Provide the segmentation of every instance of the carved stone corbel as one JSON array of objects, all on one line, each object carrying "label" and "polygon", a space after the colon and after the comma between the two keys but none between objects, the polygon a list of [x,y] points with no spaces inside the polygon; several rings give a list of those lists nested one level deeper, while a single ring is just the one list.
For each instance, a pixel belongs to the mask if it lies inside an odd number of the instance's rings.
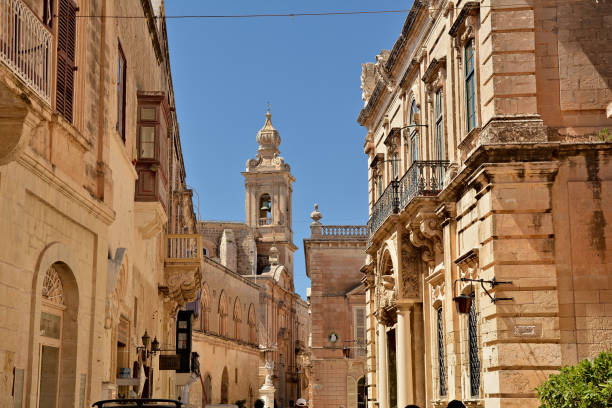
[{"label": "carved stone corbel", "polygon": [[422,260],[431,267],[433,267],[435,261],[433,244],[431,240],[425,237],[420,229],[420,222],[414,222],[407,225],[406,228],[409,232],[410,240],[413,245],[418,248],[421,248],[421,252]]},{"label": "carved stone corbel", "polygon": [[[454,263],[458,266],[459,272],[459,278],[478,279],[479,259],[479,248],[474,248],[469,251],[455,260]],[[460,290],[462,290],[471,283],[466,282],[460,282]]]}]

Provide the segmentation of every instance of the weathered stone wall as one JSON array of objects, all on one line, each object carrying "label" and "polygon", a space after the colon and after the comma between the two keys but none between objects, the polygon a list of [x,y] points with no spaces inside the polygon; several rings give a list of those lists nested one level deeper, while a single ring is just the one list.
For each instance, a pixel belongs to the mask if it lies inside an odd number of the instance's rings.
[{"label": "weathered stone wall", "polygon": [[233,231],[236,244],[237,254],[237,271],[239,274],[246,275],[254,274],[254,269],[256,266],[256,251],[253,233],[250,227],[243,223],[234,222],[212,221],[199,222],[199,230],[203,237],[205,245],[210,253],[210,258],[220,258],[220,248],[222,235],[225,229],[229,229]]},{"label": "weathered stone wall", "polygon": [[[348,238],[337,237],[337,240],[323,241],[313,238],[304,240],[307,269],[307,273],[311,280],[310,304],[311,308],[311,392],[310,401],[312,406],[329,408],[356,406],[357,396],[356,383],[365,373],[365,355],[356,358],[357,346],[354,331],[354,306],[365,307],[365,296],[361,281],[362,275],[360,270],[365,258],[365,241],[352,241]],[[329,336],[333,333],[338,336],[337,342],[331,342]],[[351,352],[351,358],[345,358],[343,352]]]}]

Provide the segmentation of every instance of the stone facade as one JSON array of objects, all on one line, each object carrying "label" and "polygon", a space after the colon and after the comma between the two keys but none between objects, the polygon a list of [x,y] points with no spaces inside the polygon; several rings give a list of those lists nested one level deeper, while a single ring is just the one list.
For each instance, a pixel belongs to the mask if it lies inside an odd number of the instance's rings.
[{"label": "stone facade", "polygon": [[[0,303],[4,316],[0,331],[4,341],[0,351],[0,405],[16,407],[54,406],[85,407],[100,399],[140,392],[157,397],[177,398],[177,381],[173,371],[159,371],[158,356],[143,353],[141,336],[146,332],[165,349],[174,347],[176,311],[186,302],[194,299],[201,280],[201,262],[190,190],[186,186],[168,56],[163,8],[158,1],[98,1],[78,0],[76,5],[69,1],[0,0],[0,26],[19,25],[23,30],[16,36],[17,29],[2,30],[0,76],[0,225],[4,231],[0,253]],[[78,18],[74,15],[126,15],[143,17],[131,20]]]},{"label": "stone facade", "polygon": [[312,214],[311,235],[309,239],[304,239],[304,246],[307,276],[311,279],[310,297],[311,317],[311,337],[309,374],[311,386],[309,390],[310,406],[326,408],[365,408],[367,399],[366,384],[366,317],[365,288],[362,282],[363,275],[360,270],[365,258],[365,250],[367,242],[367,226],[325,226],[320,223],[321,214],[315,204],[315,210]]},{"label": "stone facade", "polygon": [[[534,388],[559,368],[611,348],[610,315],[612,211],[605,201],[611,194],[611,147],[602,128],[612,125],[605,109],[612,99],[610,66],[602,56],[610,53],[610,30],[600,30],[612,16],[611,4],[572,1],[518,2],[491,1],[454,3],[436,0],[414,3],[392,51],[384,51],[362,70],[364,107],[357,120],[366,128],[365,151],[369,158],[370,234],[364,268],[368,309],[368,373],[369,405],[387,408],[416,404],[421,407],[443,407],[454,398],[471,407],[538,407]],[[466,307],[462,314],[455,308],[460,301]]]}]

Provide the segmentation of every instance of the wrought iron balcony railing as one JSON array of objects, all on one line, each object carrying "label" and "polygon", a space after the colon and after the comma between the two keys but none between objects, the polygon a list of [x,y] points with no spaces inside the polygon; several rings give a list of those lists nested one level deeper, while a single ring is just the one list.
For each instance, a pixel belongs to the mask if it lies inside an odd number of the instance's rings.
[{"label": "wrought iron balcony railing", "polygon": [[391,182],[373,206],[371,215],[368,225],[371,237],[387,219],[392,214],[398,213],[405,208],[415,197],[421,196],[435,196],[442,190],[445,172],[449,164],[449,161],[441,160],[429,160],[425,161],[414,161],[402,178]]},{"label": "wrought iron balcony railing", "polygon": [[50,104],[51,87],[52,35],[49,30],[22,0],[0,0],[0,60],[4,63],[29,87],[43,99],[46,103]]}]

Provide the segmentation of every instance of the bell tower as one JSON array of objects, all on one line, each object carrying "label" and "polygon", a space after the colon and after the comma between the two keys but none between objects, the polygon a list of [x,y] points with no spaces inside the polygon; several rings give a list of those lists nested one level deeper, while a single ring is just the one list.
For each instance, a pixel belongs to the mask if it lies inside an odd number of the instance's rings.
[{"label": "bell tower", "polygon": [[290,167],[279,154],[279,147],[281,140],[279,133],[272,124],[270,108],[268,109],[264,126],[258,131],[256,139],[259,145],[256,157],[248,160],[246,164],[246,169],[242,174],[245,179],[245,201],[246,223],[253,228],[257,247],[257,273],[260,274],[264,267],[270,264],[270,255],[278,258],[278,263],[284,266],[293,277],[293,254],[297,247],[293,244],[292,223],[292,184],[295,180],[291,174]]}]

